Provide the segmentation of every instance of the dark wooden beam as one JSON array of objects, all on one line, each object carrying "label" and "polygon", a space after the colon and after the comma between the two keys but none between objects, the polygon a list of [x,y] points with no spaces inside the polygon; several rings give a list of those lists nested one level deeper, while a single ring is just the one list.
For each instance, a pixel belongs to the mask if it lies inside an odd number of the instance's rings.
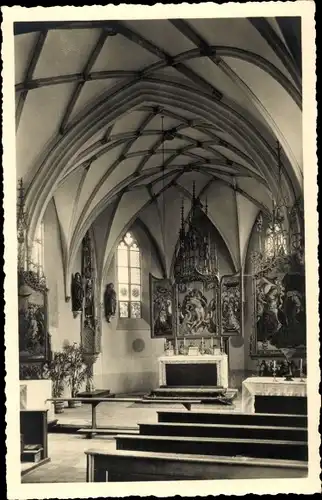
[{"label": "dark wooden beam", "polygon": [[260,34],[268,44],[283,64],[293,79],[299,89],[301,89],[301,76],[297,68],[293,59],[288,52],[285,47],[283,43],[278,36],[267,20],[268,19],[257,17],[259,18],[250,18],[249,21]]},{"label": "dark wooden beam", "polygon": [[89,76],[90,72],[96,61],[109,35],[107,30],[102,30],[99,37],[88,58],[83,69],[82,76],[83,76],[82,81],[78,84],[76,88],[72,94],[60,124],[59,129],[59,134],[63,135],[69,119],[72,114],[77,101],[84,86]]},{"label": "dark wooden beam", "polygon": [[[35,79],[27,82],[22,82],[15,85],[15,91],[20,92],[25,90],[29,90],[46,86],[58,85],[66,83],[78,83],[85,82],[84,73],[76,73],[74,74],[70,74],[44,78]],[[102,71],[92,72],[87,75],[86,81],[90,81],[110,79],[114,79],[137,78],[140,72],[134,71],[125,71],[119,70],[117,71]]]},{"label": "dark wooden beam", "polygon": [[[46,40],[47,35],[47,31],[41,31],[38,36],[34,45],[29,62],[27,66],[26,72],[24,76],[24,82],[31,80],[42,50]],[[27,96],[28,90],[26,90],[20,94],[16,111],[16,129],[18,128],[23,109]]]},{"label": "dark wooden beam", "polygon": [[197,34],[185,20],[179,19],[173,19],[169,22],[182,34],[194,44],[195,46],[199,48],[201,54],[209,57],[215,54],[215,52],[201,36]]},{"label": "dark wooden beam", "polygon": [[37,22],[14,22],[14,35],[18,35],[41,31],[47,30],[69,30],[78,29],[76,30],[85,29],[104,29],[109,32],[110,36],[114,33],[114,29],[111,26],[111,22],[109,21],[99,20],[101,21],[57,21],[49,22],[45,21]]},{"label": "dark wooden beam", "polygon": [[[143,79],[157,71],[170,65],[174,67],[180,63],[204,56],[207,52],[213,54],[209,58],[216,64],[221,61],[221,56],[236,57],[256,65],[276,79],[295,101],[300,108],[302,108],[301,93],[285,75],[271,63],[257,54],[249,51],[234,47],[218,46],[208,46],[207,49],[198,48],[189,50],[175,56],[169,63],[166,59],[161,59],[157,62],[151,64],[139,71],[99,71],[93,72],[88,75],[88,80],[96,80],[112,78],[120,78]],[[84,80],[82,72],[74,74],[60,75],[54,77],[42,78],[16,84],[15,88],[16,92],[37,88],[44,86],[73,82],[80,82]],[[198,38],[199,41],[202,45],[206,43]],[[194,31],[191,36],[195,37]]]},{"label": "dark wooden beam", "polygon": [[302,36],[301,29],[301,24],[302,20],[300,16],[298,17],[275,17],[276,21],[281,31],[287,45],[297,65],[300,74],[302,74],[302,60],[301,37]]},{"label": "dark wooden beam", "polygon": [[[264,213],[268,215],[270,214],[270,210],[265,205],[261,203],[248,193],[244,190],[237,185],[239,184],[234,184],[233,180],[231,182],[229,182],[221,177],[220,174],[213,173],[209,174],[212,175],[214,181],[218,181],[233,189],[251,202],[256,206]],[[231,176],[232,180],[234,176]]]},{"label": "dark wooden beam", "polygon": [[175,68],[179,72],[209,93],[217,100],[221,100],[223,96],[221,92],[214,87],[200,76],[182,63],[178,62],[169,54],[147,40],[143,37],[120,22],[112,22],[116,31],[131,41],[142,47],[151,53],[152,53],[161,59],[165,64]]}]

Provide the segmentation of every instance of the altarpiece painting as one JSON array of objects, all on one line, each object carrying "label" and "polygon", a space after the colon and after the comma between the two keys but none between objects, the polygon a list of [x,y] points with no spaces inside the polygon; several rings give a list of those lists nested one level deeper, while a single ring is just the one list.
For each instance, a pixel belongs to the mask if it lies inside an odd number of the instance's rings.
[{"label": "altarpiece painting", "polygon": [[177,327],[177,338],[190,338],[211,337],[219,335],[219,313],[218,309],[219,299],[219,285],[218,281],[208,282],[200,281],[191,282],[187,285],[177,287],[177,302],[178,306],[176,312],[178,316]]},{"label": "altarpiece painting", "polygon": [[151,304],[150,308],[151,314],[151,337],[172,338],[174,334],[173,325],[173,307],[174,301],[173,286],[170,280],[168,279],[157,278],[150,274],[150,296]]},{"label": "altarpiece painting", "polygon": [[[290,234],[286,234],[282,229],[275,236],[273,258],[273,265],[268,266],[253,276],[252,290],[253,298],[253,334],[251,338],[250,352],[253,357],[278,357],[287,356],[301,359],[306,357],[306,304],[304,243],[303,239],[304,229],[299,224],[299,230],[295,225],[294,221],[296,214],[301,223],[302,219],[298,204],[295,204],[290,214]],[[266,232],[266,243],[271,244]],[[270,255],[269,246],[265,252]]]},{"label": "altarpiece painting", "polygon": [[45,285],[33,271],[18,272],[18,296],[19,308],[18,312],[19,320],[19,352],[21,372],[21,378],[36,378],[41,375],[43,365],[49,361],[50,353],[50,341],[47,326],[47,289]]},{"label": "altarpiece painting", "polygon": [[254,311],[254,327],[255,335],[252,340],[252,354],[259,356],[281,356],[281,349],[287,348],[294,349],[301,355],[306,349],[306,319],[305,278],[304,274],[299,273],[295,273],[291,270],[283,274],[277,273],[265,276],[254,278],[253,287]]}]

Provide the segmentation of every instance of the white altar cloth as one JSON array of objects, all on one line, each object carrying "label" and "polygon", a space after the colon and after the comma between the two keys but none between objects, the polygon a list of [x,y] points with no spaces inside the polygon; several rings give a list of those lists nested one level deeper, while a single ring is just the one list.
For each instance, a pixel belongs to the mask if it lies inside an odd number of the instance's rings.
[{"label": "white altar cloth", "polygon": [[159,370],[159,385],[161,386],[166,385],[166,365],[169,364],[214,364],[214,370],[217,370],[217,385],[224,388],[228,388],[228,358],[227,354],[223,353],[208,355],[198,355],[190,356],[180,355],[166,356],[162,356],[158,358]]},{"label": "white altar cloth", "polygon": [[298,378],[294,378],[293,381],[287,381],[283,378],[276,378],[274,381],[274,377],[250,377],[243,381],[242,386],[242,411],[246,413],[255,413],[255,396],[280,396],[307,397],[307,391],[306,380],[302,381]]}]

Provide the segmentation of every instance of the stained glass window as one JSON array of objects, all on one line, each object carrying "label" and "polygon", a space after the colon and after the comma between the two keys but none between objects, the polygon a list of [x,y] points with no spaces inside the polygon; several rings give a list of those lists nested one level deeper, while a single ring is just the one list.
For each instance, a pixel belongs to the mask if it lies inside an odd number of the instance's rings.
[{"label": "stained glass window", "polygon": [[275,224],[273,227],[269,226],[266,231],[265,248],[265,252],[268,257],[273,257],[279,254],[286,254],[287,246],[287,239],[284,231],[281,225]]},{"label": "stained glass window", "polygon": [[122,318],[141,318],[141,259],[140,250],[137,243],[131,233],[128,232],[119,244],[117,250],[117,266],[118,286],[119,316]]}]

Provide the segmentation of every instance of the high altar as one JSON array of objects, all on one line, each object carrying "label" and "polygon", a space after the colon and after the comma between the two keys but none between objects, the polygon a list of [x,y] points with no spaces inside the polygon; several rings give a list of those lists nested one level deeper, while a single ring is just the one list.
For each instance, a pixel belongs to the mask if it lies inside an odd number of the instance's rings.
[{"label": "high altar", "polygon": [[218,386],[224,388],[228,388],[228,357],[224,352],[219,354],[207,355],[183,356],[184,355],[162,356],[158,358],[159,376],[159,386],[175,387],[176,386],[186,387],[199,386]]},{"label": "high altar", "polygon": [[194,183],[191,209],[188,220],[184,220],[184,205],[181,209],[181,227],[173,271],[173,280],[166,278],[160,279],[150,276],[151,305],[151,320],[152,336],[165,338],[165,353],[158,360],[159,386],[173,393],[176,386],[181,392],[200,387],[205,391],[210,390],[228,389],[228,368],[227,339],[232,335],[241,335],[241,290],[239,273],[231,276],[220,276],[219,272],[215,233],[213,225],[208,218],[207,201],[204,205],[195,193]]}]

